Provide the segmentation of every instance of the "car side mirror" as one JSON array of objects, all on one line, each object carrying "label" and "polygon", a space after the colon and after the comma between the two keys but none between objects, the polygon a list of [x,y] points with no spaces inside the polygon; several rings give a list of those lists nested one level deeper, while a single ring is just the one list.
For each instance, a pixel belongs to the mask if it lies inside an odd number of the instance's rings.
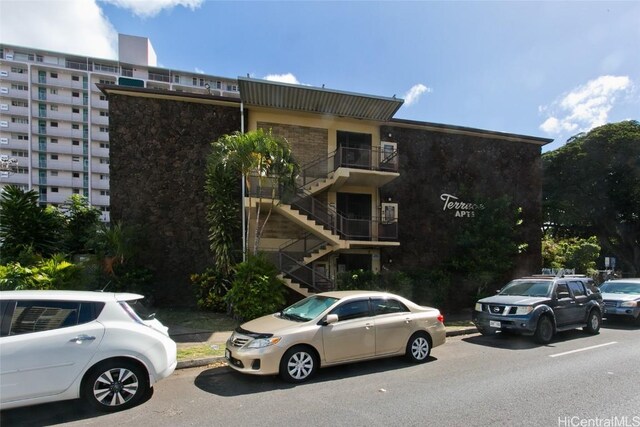
[{"label": "car side mirror", "polygon": [[328,325],[336,323],[339,319],[337,314],[328,314],[324,320],[323,325]]}]

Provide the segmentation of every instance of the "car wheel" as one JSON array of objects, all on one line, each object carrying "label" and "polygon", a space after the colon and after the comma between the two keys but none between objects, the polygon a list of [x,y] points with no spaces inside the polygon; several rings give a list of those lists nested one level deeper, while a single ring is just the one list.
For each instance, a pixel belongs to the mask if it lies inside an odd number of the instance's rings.
[{"label": "car wheel", "polygon": [[553,323],[549,315],[543,315],[539,320],[537,326],[534,336],[536,342],[540,344],[547,344],[551,341],[554,332]]},{"label": "car wheel", "polygon": [[299,346],[288,350],[281,359],[279,373],[282,379],[288,382],[295,383],[303,382],[310,378],[315,372],[318,366],[318,359],[314,351],[307,347]]},{"label": "car wheel", "polygon": [[106,412],[113,412],[130,408],[137,404],[150,393],[149,377],[147,372],[137,364],[124,360],[110,360],[99,364],[90,370],[84,378],[82,390],[82,397],[91,405],[98,410]]},{"label": "car wheel", "polygon": [[590,311],[587,321],[587,325],[582,329],[586,332],[590,334],[598,334],[600,329],[601,323],[601,313],[597,310],[594,309]]},{"label": "car wheel", "polygon": [[412,362],[417,363],[422,363],[426,361],[430,353],[431,345],[428,337],[426,333],[415,333],[409,340],[407,344],[406,351],[406,355],[408,359]]}]

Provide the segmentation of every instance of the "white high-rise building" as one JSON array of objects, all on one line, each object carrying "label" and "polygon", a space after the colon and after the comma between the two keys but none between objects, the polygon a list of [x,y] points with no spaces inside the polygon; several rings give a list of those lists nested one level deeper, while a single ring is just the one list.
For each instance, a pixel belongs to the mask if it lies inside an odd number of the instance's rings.
[{"label": "white high-rise building", "polygon": [[233,79],[156,67],[156,55],[148,38],[119,35],[119,61],[47,51],[31,48],[0,44],[0,158],[18,165],[9,172],[0,170],[0,188],[12,183],[28,190],[34,189],[39,192],[41,204],[57,205],[63,203],[74,193],[86,196],[91,204],[103,210],[102,220],[109,222],[109,125],[108,100],[95,84],[115,84],[234,97],[239,97],[237,81]]}]

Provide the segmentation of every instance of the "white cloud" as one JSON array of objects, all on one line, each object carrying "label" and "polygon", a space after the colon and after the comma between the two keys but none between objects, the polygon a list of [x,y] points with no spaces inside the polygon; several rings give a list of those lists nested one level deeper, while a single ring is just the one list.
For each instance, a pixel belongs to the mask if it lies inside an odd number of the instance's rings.
[{"label": "white cloud", "polygon": [[204,0],[28,0],[0,0],[0,42],[7,44],[109,59],[117,59],[118,32],[103,12],[99,3],[109,3],[119,7],[129,9],[137,16],[146,18],[151,17],[163,10],[179,6],[195,9],[201,5]]},{"label": "white cloud", "polygon": [[95,1],[79,0],[52,1],[48,0],[35,0],[27,2],[20,0],[0,0],[0,39],[3,43],[68,53],[72,53],[102,58],[117,59],[117,31],[109,21]]},{"label": "white cloud", "polygon": [[194,70],[195,72],[196,73],[201,74],[205,74],[204,70],[201,69],[197,67],[196,66]]},{"label": "white cloud", "polygon": [[428,93],[432,91],[432,90],[423,84],[416,84],[410,88],[408,92],[404,95],[405,105],[409,106],[417,102],[424,93]]},{"label": "white cloud", "polygon": [[628,76],[607,76],[601,76],[582,85],[565,94],[548,106],[539,106],[539,112],[546,112],[549,117],[540,125],[540,129],[549,134],[554,134],[558,135],[570,132],[575,133],[588,131],[593,128],[607,123],[609,113],[616,103],[618,95],[630,92],[634,85]]},{"label": "white cloud", "polygon": [[170,9],[179,6],[187,7],[193,10],[200,7],[204,0],[99,0],[108,3],[124,9],[130,9],[135,15],[146,18],[147,17],[153,17],[165,9]]},{"label": "white cloud", "polygon": [[301,84],[295,76],[291,73],[287,73],[285,74],[270,74],[264,77],[264,80],[279,82],[283,83],[296,84],[298,85]]}]

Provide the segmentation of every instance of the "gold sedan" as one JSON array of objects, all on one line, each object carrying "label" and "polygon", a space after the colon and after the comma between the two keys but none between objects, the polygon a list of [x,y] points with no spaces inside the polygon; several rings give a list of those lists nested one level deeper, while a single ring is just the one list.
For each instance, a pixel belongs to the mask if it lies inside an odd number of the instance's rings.
[{"label": "gold sedan", "polygon": [[402,297],[389,293],[365,291],[336,291],[317,294],[304,299],[279,312],[250,321],[237,328],[226,343],[226,359],[232,368],[243,373],[259,375],[279,375],[288,382],[303,382],[312,376],[318,368],[370,359],[404,355],[412,362],[419,363],[427,361],[431,348],[444,344],[446,337],[443,317],[438,309],[418,305]]}]

